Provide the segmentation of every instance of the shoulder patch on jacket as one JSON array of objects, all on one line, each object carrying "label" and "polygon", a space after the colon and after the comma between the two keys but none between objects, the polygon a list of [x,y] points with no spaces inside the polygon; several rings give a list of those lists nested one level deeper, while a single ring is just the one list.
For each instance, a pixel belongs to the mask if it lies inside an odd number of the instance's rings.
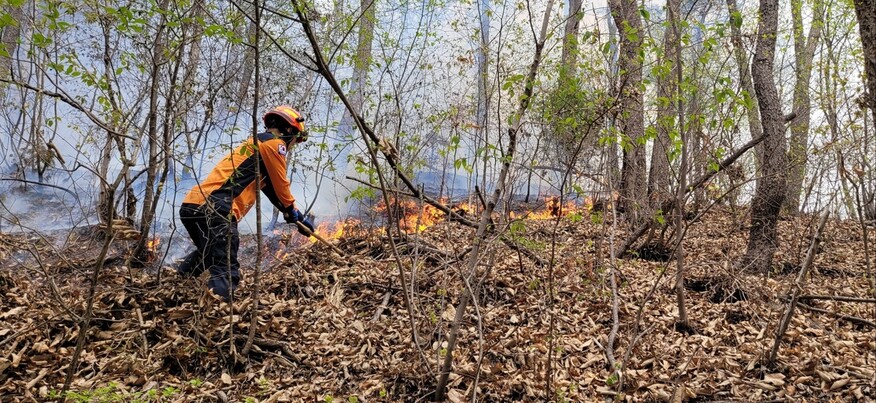
[{"label": "shoulder patch on jacket", "polygon": [[285,156],[287,153],[287,149],[285,145],[285,144],[279,144],[278,147],[278,154]]}]

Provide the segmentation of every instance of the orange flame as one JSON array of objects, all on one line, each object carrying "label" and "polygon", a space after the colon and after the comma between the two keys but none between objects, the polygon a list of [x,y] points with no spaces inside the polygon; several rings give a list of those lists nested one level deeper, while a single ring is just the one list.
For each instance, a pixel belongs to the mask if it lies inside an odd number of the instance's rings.
[{"label": "orange flame", "polygon": [[531,211],[518,215],[511,211],[511,218],[513,219],[518,217],[524,219],[541,220],[552,219],[554,218],[592,209],[592,200],[589,198],[585,198],[584,202],[581,206],[577,205],[574,201],[568,200],[561,204],[557,196],[545,198],[545,205],[543,209],[539,211]]},{"label": "orange flame", "polygon": [[[434,206],[427,204],[421,204],[415,200],[400,200],[390,199],[390,205],[394,216],[400,217],[398,223],[401,229],[409,234],[420,233],[446,219],[446,214]],[[587,197],[581,205],[569,200],[561,204],[558,197],[545,198],[544,207],[540,210],[518,212],[510,211],[510,218],[518,219],[544,220],[568,215],[573,213],[592,210],[593,200]],[[327,240],[334,240],[346,237],[363,235],[369,233],[369,229],[363,227],[360,221],[355,219],[346,219],[341,221],[320,223],[315,229],[316,233]],[[479,205],[465,202],[450,205],[451,209],[458,214],[471,216],[477,213]],[[376,212],[384,212],[388,209],[384,202],[380,202],[373,207]],[[315,237],[310,237],[309,242],[314,243],[319,242]],[[443,204],[448,205],[448,200],[439,200]],[[281,230],[274,230],[274,234],[280,234]],[[282,252],[277,252],[279,259]]]},{"label": "orange flame", "polygon": [[[362,234],[366,232],[361,226],[361,221],[354,219],[347,219],[342,221],[338,221],[333,223],[324,222],[319,224],[315,229],[315,233],[327,240],[332,240],[339,239],[346,236]],[[310,237],[309,239],[311,243],[316,243],[318,240],[314,237]]]},{"label": "orange flame", "polygon": [[148,241],[146,246],[148,251],[155,251],[159,245],[160,243],[160,238],[156,237]]},{"label": "orange flame", "polygon": [[[428,228],[444,220],[447,216],[444,212],[431,205],[425,204],[421,206],[419,202],[412,200],[390,200],[391,207],[395,215],[400,217],[399,224],[402,230],[409,234],[422,232]],[[580,206],[575,201],[567,200],[561,204],[558,197],[546,197],[543,209],[520,212],[510,212],[510,218],[515,219],[545,220],[584,211],[591,211],[593,204],[592,199],[586,197]],[[466,202],[451,205],[453,212],[464,215],[473,215],[477,213],[478,205]],[[384,202],[379,202],[374,209],[378,212],[385,212],[387,208]],[[448,205],[447,200],[440,200],[443,204]]]},{"label": "orange flame", "polygon": [[[420,206],[417,201],[409,200],[391,200],[391,207],[394,214],[393,215],[401,217],[399,220],[399,226],[405,232],[410,234],[415,233],[419,233],[432,226],[444,220],[446,214],[434,206],[426,204]],[[380,212],[386,212],[386,204],[382,202],[375,205],[375,211]]]}]

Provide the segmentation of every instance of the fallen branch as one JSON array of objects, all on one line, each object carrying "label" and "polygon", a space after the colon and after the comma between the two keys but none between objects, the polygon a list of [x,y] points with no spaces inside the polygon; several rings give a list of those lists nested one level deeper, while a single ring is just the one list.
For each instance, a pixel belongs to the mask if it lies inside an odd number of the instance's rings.
[{"label": "fallen branch", "polygon": [[876,374],[871,370],[865,368],[857,367],[850,365],[846,367],[842,367],[836,366],[828,365],[825,367],[837,371],[841,371],[860,379],[867,380],[871,380]]},{"label": "fallen branch", "polygon": [[800,302],[797,302],[797,305],[808,310],[815,312],[827,314],[835,317],[841,319],[851,322],[876,328],[876,322],[871,321],[861,318],[853,316],[845,315],[830,311],[820,308],[813,307],[809,305],[804,304]]},{"label": "fallen branch", "polygon": [[428,253],[425,258],[435,263],[445,263],[433,255],[440,256],[448,261],[453,262],[460,260],[458,257],[437,248],[421,240],[417,239],[412,241],[410,238],[405,240],[405,242],[398,245],[398,251],[406,253],[411,249],[419,249]]},{"label": "fallen branch", "polygon": [[[295,353],[287,343],[279,341],[266,339],[262,338],[254,337],[252,340],[253,345],[257,346],[264,349],[278,350],[282,352],[287,358],[295,359]],[[248,336],[240,334],[235,334],[234,337],[239,340],[246,340]]]},{"label": "fallen branch", "polygon": [[33,389],[36,385],[38,383],[43,380],[48,373],[48,368],[43,368],[35,378],[30,381],[26,384],[24,389],[26,393],[30,393],[31,389]]},{"label": "fallen branch", "polygon": [[876,303],[876,299],[872,299],[856,297],[844,296],[832,296],[810,295],[799,296],[797,300],[827,300],[847,302],[868,303]]},{"label": "fallen branch", "polygon": [[389,301],[392,294],[392,290],[388,290],[384,295],[381,303],[375,313],[372,319],[372,322],[376,322],[379,319],[383,312],[388,306]]}]

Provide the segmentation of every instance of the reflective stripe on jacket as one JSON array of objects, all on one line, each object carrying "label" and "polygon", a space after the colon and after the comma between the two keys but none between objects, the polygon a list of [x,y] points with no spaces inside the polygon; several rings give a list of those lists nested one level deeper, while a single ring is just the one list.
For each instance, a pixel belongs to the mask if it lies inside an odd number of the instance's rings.
[{"label": "reflective stripe on jacket", "polygon": [[[224,215],[232,212],[237,221],[241,219],[255,203],[257,195],[255,179],[255,165],[256,161],[252,139],[250,138],[221,160],[205,179],[191,189],[182,203],[201,205],[209,202],[217,212]],[[290,191],[290,182],[286,175],[286,161],[287,145],[282,139],[267,132],[259,134],[260,171],[262,179],[262,190],[268,198],[277,208],[284,210],[294,205],[294,199]]]}]

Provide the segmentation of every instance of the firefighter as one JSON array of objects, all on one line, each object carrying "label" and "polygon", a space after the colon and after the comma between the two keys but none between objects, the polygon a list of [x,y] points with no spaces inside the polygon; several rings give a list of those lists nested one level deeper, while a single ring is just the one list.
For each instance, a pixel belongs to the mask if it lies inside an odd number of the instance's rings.
[{"label": "firefighter", "polygon": [[[286,175],[286,158],[289,147],[307,140],[303,117],[291,107],[282,104],[270,110],[262,117],[267,131],[257,135],[258,142],[255,146],[251,137],[219,162],[205,179],[193,187],[185,198],[179,212],[180,219],[196,247],[177,268],[179,275],[197,277],[205,270],[209,270],[208,288],[228,302],[240,279],[239,266],[237,255],[239,245],[238,224],[254,204],[259,193],[256,187],[256,151],[258,152],[262,191],[283,214],[285,221],[292,224],[299,222],[312,231],[313,227],[296,206],[295,200],[290,191],[290,182]],[[299,233],[308,234],[299,227]]]}]

